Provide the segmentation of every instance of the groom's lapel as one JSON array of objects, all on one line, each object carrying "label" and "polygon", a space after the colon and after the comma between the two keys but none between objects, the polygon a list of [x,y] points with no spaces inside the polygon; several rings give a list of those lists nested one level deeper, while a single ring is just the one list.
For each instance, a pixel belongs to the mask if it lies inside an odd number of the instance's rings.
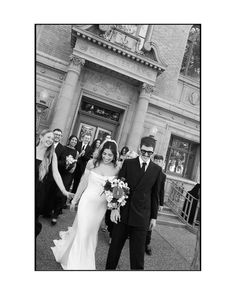
[{"label": "groom's lapel", "polygon": [[151,160],[150,162],[147,169],[140,180],[139,181],[139,182],[136,188],[140,187],[141,186],[146,183],[152,174],[155,163],[154,165]]}]

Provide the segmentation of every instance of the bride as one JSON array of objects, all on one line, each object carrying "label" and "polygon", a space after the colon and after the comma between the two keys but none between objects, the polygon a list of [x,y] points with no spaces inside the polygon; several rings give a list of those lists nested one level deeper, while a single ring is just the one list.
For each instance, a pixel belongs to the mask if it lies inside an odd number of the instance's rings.
[{"label": "bride", "polygon": [[105,142],[101,148],[97,158],[89,161],[76,193],[71,203],[71,210],[75,210],[75,204],[79,201],[77,213],[72,226],[68,228],[68,231],[59,233],[61,240],[54,240],[55,246],[51,248],[57,262],[59,262],[64,270],[95,270],[95,254],[97,243],[97,237],[99,228],[107,208],[107,202],[103,193],[103,187],[107,179],[111,180],[115,178],[118,174],[119,167],[116,165],[117,161],[117,145],[115,141],[109,141],[111,140]]}]

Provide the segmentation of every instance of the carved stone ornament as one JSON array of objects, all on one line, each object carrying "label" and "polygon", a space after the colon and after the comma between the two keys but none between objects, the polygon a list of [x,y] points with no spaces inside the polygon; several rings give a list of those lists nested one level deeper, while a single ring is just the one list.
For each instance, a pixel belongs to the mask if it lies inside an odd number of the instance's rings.
[{"label": "carved stone ornament", "polygon": [[111,29],[112,26],[110,25],[99,25],[99,29],[105,32]]},{"label": "carved stone ornament", "polygon": [[146,94],[150,94],[154,91],[154,87],[152,85],[145,83],[142,84],[142,89]]},{"label": "carved stone ornament", "polygon": [[189,101],[192,105],[196,105],[200,103],[199,102],[200,98],[198,93],[196,92],[192,92],[189,96]]},{"label": "carved stone ornament", "polygon": [[79,67],[77,66],[83,66],[85,64],[85,60],[79,57],[72,55],[70,57],[71,65]]}]

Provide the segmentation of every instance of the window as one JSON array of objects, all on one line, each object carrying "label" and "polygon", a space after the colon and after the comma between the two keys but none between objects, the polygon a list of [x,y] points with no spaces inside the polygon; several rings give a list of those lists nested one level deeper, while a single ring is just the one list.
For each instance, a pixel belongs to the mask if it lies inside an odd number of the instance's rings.
[{"label": "window", "polygon": [[182,75],[189,76],[193,78],[199,79],[200,75],[200,25],[193,25],[190,31],[185,51],[181,68],[181,73]]},{"label": "window", "polygon": [[148,28],[148,25],[117,25],[116,27],[136,37],[139,37],[140,41],[139,46],[139,50],[141,50],[143,46],[147,32]]},{"label": "window", "polygon": [[169,145],[166,158],[165,168],[165,172],[175,175],[183,177],[189,179],[193,179],[193,172],[195,164],[196,157],[199,145],[199,144],[184,139],[176,136],[172,136]]},{"label": "window", "polygon": [[109,119],[113,121],[117,121],[118,122],[120,117],[120,113],[115,111],[113,111],[95,104],[86,101],[82,101],[81,108],[81,110],[86,112],[92,114],[103,117],[107,119]]}]

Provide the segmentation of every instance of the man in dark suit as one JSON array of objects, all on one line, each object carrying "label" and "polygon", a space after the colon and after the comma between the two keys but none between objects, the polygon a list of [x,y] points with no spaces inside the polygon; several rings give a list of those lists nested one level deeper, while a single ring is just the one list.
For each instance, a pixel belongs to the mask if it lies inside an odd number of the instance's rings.
[{"label": "man in dark suit", "polygon": [[59,128],[53,130],[54,136],[54,144],[55,152],[57,156],[57,159],[60,159],[60,157],[64,148],[64,147],[60,142],[62,138],[62,132]]},{"label": "man in dark suit", "polygon": [[155,146],[155,140],[150,137],[145,137],[141,139],[140,148],[140,156],[134,159],[129,159],[125,160],[118,176],[119,178],[124,177],[126,180],[130,189],[130,194],[125,206],[120,208],[120,210],[112,210],[111,215],[111,220],[116,223],[114,226],[112,234],[112,239],[107,258],[106,269],[116,269],[124,244],[129,234],[130,244],[130,265],[132,270],[140,270],[144,269],[144,261],[145,245],[147,230],[155,228],[158,209],[158,203],[159,181],[161,172],[161,168],[152,162],[150,158],[153,153]]},{"label": "man in dark suit", "polygon": [[[161,211],[163,210],[164,200],[164,193],[165,187],[166,175],[162,170],[160,176],[159,196],[159,211]],[[145,251],[147,255],[152,255],[152,250],[150,245],[151,241],[151,238],[152,230],[148,230],[147,234],[146,241]],[[164,160],[163,156],[159,155],[154,155],[153,160],[154,163],[158,165],[162,169],[163,167],[163,160]]]},{"label": "man in dark suit", "polygon": [[78,142],[78,143],[75,148],[76,148],[79,153],[79,154],[75,171],[74,176],[74,181],[72,191],[72,193],[76,193],[80,180],[83,174],[87,163],[91,157],[92,153],[92,149],[90,145],[89,144],[91,137],[91,135],[87,133],[85,133],[82,139],[82,141]]}]

